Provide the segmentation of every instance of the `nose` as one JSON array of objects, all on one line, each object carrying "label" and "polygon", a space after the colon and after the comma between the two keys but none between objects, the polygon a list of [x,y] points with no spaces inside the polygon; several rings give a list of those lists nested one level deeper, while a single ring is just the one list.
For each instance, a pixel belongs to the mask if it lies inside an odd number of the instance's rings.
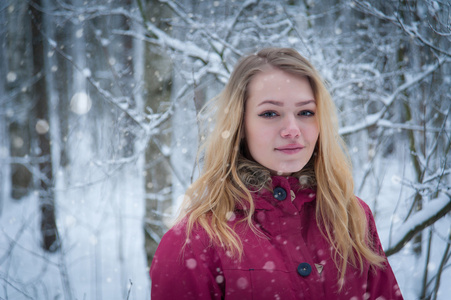
[{"label": "nose", "polygon": [[287,117],[287,118],[284,123],[280,133],[282,137],[287,138],[295,138],[300,136],[301,132],[299,127],[294,117]]}]

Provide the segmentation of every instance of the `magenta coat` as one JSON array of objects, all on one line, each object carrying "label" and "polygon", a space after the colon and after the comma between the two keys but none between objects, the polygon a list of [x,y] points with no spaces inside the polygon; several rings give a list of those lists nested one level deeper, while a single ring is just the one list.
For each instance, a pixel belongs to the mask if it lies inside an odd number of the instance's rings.
[{"label": "magenta coat", "polygon": [[[152,282],[151,298],[155,300],[164,299],[283,299],[344,299],[348,300],[367,299],[389,300],[403,298],[391,268],[387,262],[384,269],[373,270],[367,265],[363,273],[352,267],[348,267],[341,292],[337,283],[338,273],[332,257],[331,247],[318,228],[315,216],[316,192],[309,189],[300,189],[297,178],[276,176],[271,179],[274,193],[267,190],[258,193],[254,198],[255,208],[254,220],[256,225],[267,237],[260,237],[247,227],[245,222],[234,227],[243,244],[243,255],[240,262],[221,248],[212,245],[203,229],[198,228],[194,230],[184,251],[181,250],[185,242],[185,228],[183,224],[175,226],[165,234],[157,250],[151,266],[150,274]],[[378,249],[383,252],[371,211],[365,203],[361,201],[368,220],[369,233]],[[244,215],[237,209],[231,216],[230,222],[234,225]]]}]

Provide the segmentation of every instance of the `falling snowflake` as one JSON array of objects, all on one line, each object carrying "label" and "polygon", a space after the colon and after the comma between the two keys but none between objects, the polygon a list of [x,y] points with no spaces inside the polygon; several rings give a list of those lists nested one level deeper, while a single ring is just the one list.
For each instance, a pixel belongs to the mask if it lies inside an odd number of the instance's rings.
[{"label": "falling snowflake", "polygon": [[71,100],[70,105],[72,111],[77,114],[81,115],[85,114],[89,112],[92,106],[92,102],[88,94],[87,94],[83,92],[79,92],[74,94]]},{"label": "falling snowflake", "polygon": [[8,82],[12,82],[16,81],[17,77],[17,74],[14,72],[8,72],[7,76],[7,80]]},{"label": "falling snowflake", "polygon": [[275,263],[272,261],[267,261],[263,267],[263,269],[269,272],[273,272],[275,268]]},{"label": "falling snowflake", "polygon": [[49,125],[47,121],[41,119],[37,121],[35,128],[37,133],[43,135],[41,134],[46,134],[49,130]]},{"label": "falling snowflake", "polygon": [[80,30],[77,30],[75,35],[76,35],[77,38],[81,38],[83,35],[83,29],[78,29]]},{"label": "falling snowflake", "polygon": [[242,289],[246,289],[248,286],[248,280],[246,278],[242,277],[241,277],[237,280],[237,284],[238,288]]},{"label": "falling snowflake", "polygon": [[221,136],[223,139],[227,139],[230,135],[230,131],[228,130],[226,130],[222,132]]},{"label": "falling snowflake", "polygon": [[187,260],[186,263],[186,267],[189,269],[195,269],[197,265],[197,261],[193,258],[191,258]]},{"label": "falling snowflake", "polygon": [[229,221],[233,221],[237,218],[236,217],[235,213],[230,211],[231,212],[227,212],[226,215],[226,219]]},{"label": "falling snowflake", "polygon": [[219,284],[223,283],[224,281],[224,276],[220,275],[219,274],[216,278],[216,282]]}]

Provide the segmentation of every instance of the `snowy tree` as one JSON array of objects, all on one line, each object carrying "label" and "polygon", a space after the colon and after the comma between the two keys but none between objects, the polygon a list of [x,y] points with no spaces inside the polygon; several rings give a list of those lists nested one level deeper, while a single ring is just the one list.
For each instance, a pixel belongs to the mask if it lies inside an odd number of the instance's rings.
[{"label": "snowy tree", "polygon": [[6,24],[7,32],[2,34],[2,51],[7,59],[1,69],[6,75],[2,85],[6,91],[2,96],[2,134],[9,141],[2,146],[2,164],[12,171],[1,172],[6,181],[2,199],[0,274],[2,285],[0,296],[7,299],[87,298],[92,299],[145,299],[150,297],[144,247],[145,190],[144,173],[146,144],[158,131],[160,126],[170,115],[169,111],[154,112],[146,110],[143,90],[144,56],[144,44],[140,41],[112,34],[111,30],[119,28],[141,30],[135,21],[138,11],[135,4],[128,1],[114,4],[101,1],[91,2],[88,7],[83,1],[35,1],[2,3],[2,23]]},{"label": "snowy tree", "polygon": [[1,299],[60,298],[69,299],[149,299],[149,289],[146,268],[186,189],[198,173],[194,166],[199,142],[208,129],[197,126],[197,117],[209,125],[209,116],[198,116],[199,108],[222,89],[236,61],[242,56],[267,46],[293,47],[313,62],[325,79],[339,110],[340,130],[348,145],[355,168],[356,193],[372,207],[382,241],[406,299],[445,299],[451,288],[443,284],[451,277],[450,268],[450,131],[450,3],[446,1],[287,0],[205,1],[179,0],[128,0],[118,1],[44,0],[16,1],[8,0],[0,3],[0,55],[5,58],[0,64],[0,264]]}]

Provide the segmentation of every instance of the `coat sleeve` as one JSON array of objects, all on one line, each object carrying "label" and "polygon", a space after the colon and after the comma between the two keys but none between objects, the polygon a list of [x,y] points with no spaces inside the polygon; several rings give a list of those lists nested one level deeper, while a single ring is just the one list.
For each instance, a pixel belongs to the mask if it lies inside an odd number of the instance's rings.
[{"label": "coat sleeve", "polygon": [[223,285],[224,279],[218,256],[212,246],[207,242],[208,238],[205,233],[199,232],[194,232],[190,237],[189,242],[185,245],[186,238],[185,227],[179,225],[169,230],[163,237],[158,247],[152,262],[150,271],[151,283],[151,300],[168,299],[220,299],[223,295]]},{"label": "coat sleeve", "polygon": [[[368,280],[366,296],[369,297],[365,299],[403,300],[401,292],[396,279],[389,263],[387,259],[383,264],[383,267],[374,269],[370,268],[368,276]],[[386,258],[378,234],[374,218],[370,209],[367,204],[362,201],[361,202],[367,216],[370,241],[377,252]]]}]

